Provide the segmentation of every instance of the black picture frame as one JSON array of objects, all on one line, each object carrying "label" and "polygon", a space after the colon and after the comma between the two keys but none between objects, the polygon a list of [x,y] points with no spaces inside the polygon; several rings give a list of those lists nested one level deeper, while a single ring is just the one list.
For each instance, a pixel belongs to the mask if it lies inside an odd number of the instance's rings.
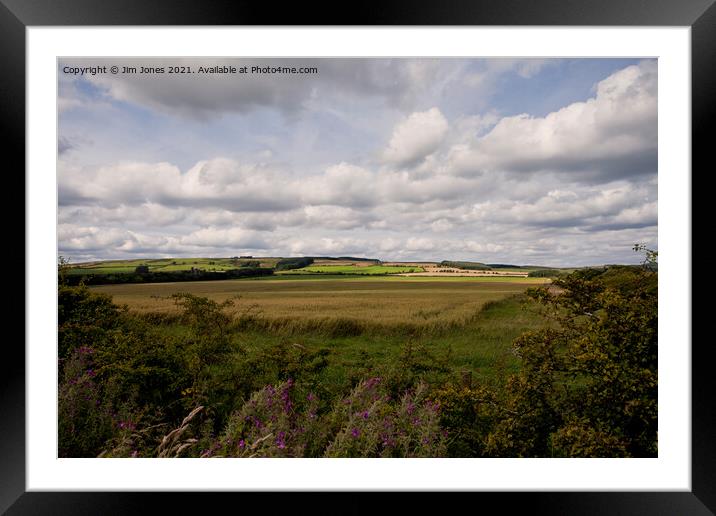
[{"label": "black picture frame", "polygon": [[[243,0],[122,0],[99,2],[95,0],[0,0],[0,132],[6,151],[6,181],[16,180],[15,191],[25,192],[24,181],[16,171],[25,169],[25,30],[27,26],[140,25],[376,25],[629,26],[690,26],[692,38],[692,178],[711,170],[707,163],[716,116],[716,6],[713,0],[565,0],[526,0],[423,2],[400,1],[363,3],[347,6],[337,2],[285,3],[251,2]],[[498,503],[503,511],[522,506],[537,514],[665,514],[698,515],[716,513],[716,412],[712,394],[716,391],[709,354],[710,340],[693,340],[680,344],[692,347],[692,490],[688,492],[578,492],[478,493],[455,495],[470,496],[469,504]],[[152,510],[146,499],[160,497],[163,513],[192,513],[194,503],[206,507],[206,494],[134,493],[25,492],[25,354],[17,339],[7,339],[0,369],[0,510],[9,514],[123,514]],[[341,502],[340,510],[316,499],[323,494],[304,493],[289,500],[292,508],[301,511],[362,514],[377,506],[378,493],[352,493]],[[415,493],[401,503],[401,511],[430,507],[422,493]],[[241,498],[240,510],[257,497],[252,493],[217,494],[223,504]],[[283,501],[285,497],[272,495],[272,504]],[[25,311],[33,308],[22,304]]]}]

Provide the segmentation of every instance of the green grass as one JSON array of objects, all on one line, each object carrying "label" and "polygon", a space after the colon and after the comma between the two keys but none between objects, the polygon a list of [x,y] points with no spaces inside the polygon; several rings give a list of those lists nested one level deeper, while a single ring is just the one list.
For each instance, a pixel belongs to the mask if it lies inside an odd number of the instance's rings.
[{"label": "green grass", "polygon": [[[449,331],[414,335],[397,333],[364,333],[356,335],[329,336],[319,331],[304,331],[290,334],[254,326],[243,327],[240,323],[232,328],[232,338],[237,351],[237,360],[243,360],[247,357],[257,357],[278,344],[301,347],[309,351],[328,350],[328,365],[317,380],[332,392],[342,392],[350,388],[357,379],[371,375],[382,376],[405,367],[407,353],[422,362],[432,365],[445,364],[450,371],[439,373],[425,372],[427,379],[432,374],[450,375],[459,381],[463,374],[469,373],[474,381],[497,385],[507,376],[519,370],[519,360],[512,350],[512,341],[526,331],[542,327],[544,322],[531,302],[523,294],[514,294],[496,301],[486,303],[462,324],[452,327]],[[165,321],[156,325],[156,329],[178,335],[186,330],[176,322]]]}]

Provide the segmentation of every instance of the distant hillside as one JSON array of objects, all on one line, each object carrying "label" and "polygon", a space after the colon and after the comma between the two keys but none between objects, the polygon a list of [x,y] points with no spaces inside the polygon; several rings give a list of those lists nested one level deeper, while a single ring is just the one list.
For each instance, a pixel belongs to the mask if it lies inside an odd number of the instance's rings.
[{"label": "distant hillside", "polygon": [[440,262],[440,266],[457,268],[467,270],[491,270],[491,267],[489,265],[479,262],[455,261],[449,261],[445,260]]},{"label": "distant hillside", "polygon": [[344,256],[337,257],[325,256],[310,256],[315,260],[327,260],[356,261],[373,262],[377,263],[381,263],[381,260],[372,258],[367,258]]},{"label": "distant hillside", "polygon": [[521,266],[517,265],[508,264],[494,263],[490,263],[492,264],[487,264],[488,267],[495,269],[508,269],[506,268],[513,269],[517,269],[522,268]]}]

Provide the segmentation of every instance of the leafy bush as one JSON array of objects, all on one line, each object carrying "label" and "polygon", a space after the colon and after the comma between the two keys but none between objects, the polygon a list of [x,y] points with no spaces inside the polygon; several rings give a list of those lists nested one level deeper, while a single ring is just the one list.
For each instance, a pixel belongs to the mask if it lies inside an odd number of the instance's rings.
[{"label": "leafy bush", "polygon": [[489,437],[488,451],[498,456],[616,456],[655,457],[657,453],[657,274],[645,268],[608,269],[582,270],[554,282],[563,291],[557,294],[545,288],[532,289],[530,295],[552,309],[549,315],[554,323],[550,329],[525,334],[515,341],[515,350],[522,360],[522,369],[508,384],[500,420]]},{"label": "leafy bush", "polygon": [[447,443],[447,454],[452,457],[483,457],[488,455],[486,451],[486,443],[489,432],[493,429],[497,413],[495,392],[485,387],[475,387],[447,385],[437,391],[434,396],[441,409],[440,425],[448,434]]},{"label": "leafy bush", "polygon": [[72,287],[60,284],[58,290],[58,354],[60,360],[64,360],[76,349],[82,346],[94,346],[96,342],[105,339],[108,331],[119,326],[120,316],[126,309],[113,304],[111,297],[101,293],[92,292],[85,286]]}]

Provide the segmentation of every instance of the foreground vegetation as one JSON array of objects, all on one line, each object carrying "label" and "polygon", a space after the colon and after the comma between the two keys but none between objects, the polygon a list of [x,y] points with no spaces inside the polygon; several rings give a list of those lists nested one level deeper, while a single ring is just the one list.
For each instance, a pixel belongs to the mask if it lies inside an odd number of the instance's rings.
[{"label": "foreground vegetation", "polygon": [[[549,286],[537,286],[521,293],[528,285],[473,306],[449,325],[401,327],[387,315],[384,326],[310,326],[310,314],[294,315],[295,327],[266,324],[248,310],[253,300],[228,295],[208,297],[187,292],[161,294],[162,302],[173,303],[170,317],[117,305],[108,294],[83,286],[59,286],[59,456],[213,457],[218,456],[477,457],[656,456],[657,274],[651,267],[611,267],[606,269],[577,271]],[[252,294],[273,303],[277,280],[267,279],[232,282],[255,286]],[[368,277],[344,288],[352,293],[332,299],[343,304],[382,283]],[[318,299],[321,282],[295,279],[295,292]],[[420,281],[395,283],[415,289],[407,296],[419,300]],[[147,288],[151,285],[113,286]],[[444,302],[456,294],[447,291]]]}]

